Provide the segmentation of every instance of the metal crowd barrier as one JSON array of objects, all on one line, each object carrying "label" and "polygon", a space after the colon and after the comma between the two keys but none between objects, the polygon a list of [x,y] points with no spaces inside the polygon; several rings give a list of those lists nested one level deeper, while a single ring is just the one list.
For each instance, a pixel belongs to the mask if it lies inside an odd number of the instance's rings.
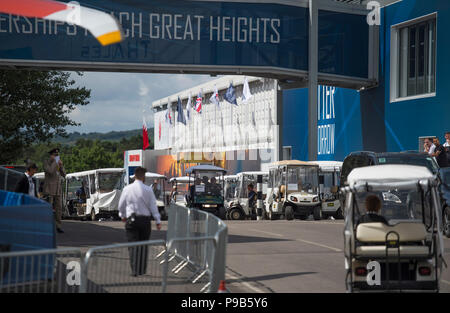
[{"label": "metal crowd barrier", "polygon": [[223,221],[208,213],[173,204],[168,208],[169,218],[166,240],[154,240],[139,242],[107,245],[91,248],[85,254],[79,249],[66,249],[40,250],[0,253],[0,292],[65,293],[87,292],[91,293],[114,292],[217,292],[220,282],[225,279],[225,262],[227,235],[227,227]]},{"label": "metal crowd barrier", "polygon": [[79,289],[81,274],[81,265],[82,254],[79,249],[52,249],[48,250],[38,250],[0,253],[0,293],[78,293]]},{"label": "metal crowd barrier", "polygon": [[23,176],[24,174],[20,172],[10,169],[4,167],[0,167],[0,190],[13,191],[14,191],[19,181]]}]

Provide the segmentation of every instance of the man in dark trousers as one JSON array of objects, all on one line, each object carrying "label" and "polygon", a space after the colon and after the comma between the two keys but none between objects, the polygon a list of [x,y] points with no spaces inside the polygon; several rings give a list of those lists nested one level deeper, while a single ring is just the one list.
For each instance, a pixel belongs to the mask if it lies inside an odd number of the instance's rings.
[{"label": "man in dark trousers", "polygon": [[33,177],[33,176],[37,171],[37,167],[35,163],[29,163],[27,166],[26,171],[22,178],[21,178],[16,186],[15,191],[15,192],[19,193],[23,193],[29,195],[33,197],[37,197],[37,190],[36,181]]},{"label": "man in dark trousers", "polygon": [[[150,239],[151,229],[151,216],[153,216],[156,222],[157,229],[161,230],[161,224],[160,215],[157,206],[155,196],[151,187],[144,184],[146,169],[138,166],[135,171],[135,181],[123,189],[119,202],[119,215],[125,223],[126,234],[128,242],[145,241]],[[132,276],[145,275],[147,264],[148,250],[148,246],[136,246],[138,247],[129,248]]]}]

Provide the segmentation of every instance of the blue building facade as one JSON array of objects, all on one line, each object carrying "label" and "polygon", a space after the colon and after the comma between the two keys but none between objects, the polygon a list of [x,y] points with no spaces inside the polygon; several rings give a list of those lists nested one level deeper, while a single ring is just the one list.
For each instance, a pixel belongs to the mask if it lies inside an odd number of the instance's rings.
[{"label": "blue building facade", "polygon": [[[380,152],[387,151],[419,150],[419,136],[437,136],[443,141],[445,132],[450,130],[450,62],[447,58],[450,54],[450,39],[446,30],[450,28],[450,1],[436,0],[403,0],[382,9],[381,14],[379,57],[379,82],[376,87],[361,91],[322,86],[318,90],[319,101],[318,106],[318,160],[343,160],[351,151],[366,150]],[[304,160],[308,159],[307,137],[308,95],[307,88],[283,91],[282,146],[292,146],[292,158]]]}]

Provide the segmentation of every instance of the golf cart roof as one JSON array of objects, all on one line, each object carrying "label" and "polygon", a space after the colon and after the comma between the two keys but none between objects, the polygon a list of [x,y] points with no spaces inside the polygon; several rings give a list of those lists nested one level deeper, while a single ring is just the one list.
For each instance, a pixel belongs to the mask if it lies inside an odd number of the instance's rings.
[{"label": "golf cart roof", "polygon": [[38,172],[40,173],[36,173],[32,176],[35,177],[37,179],[44,179],[45,177],[45,172]]},{"label": "golf cart roof", "polygon": [[296,160],[285,160],[281,161],[275,162],[271,164],[271,167],[286,166],[309,166],[316,167],[319,165],[308,162]]},{"label": "golf cart roof", "polygon": [[126,169],[122,168],[102,168],[104,169],[100,169],[85,171],[81,172],[71,173],[66,175],[66,178],[70,178],[83,177],[89,175],[91,175],[97,173],[124,173]]},{"label": "golf cart roof", "polygon": [[341,169],[343,164],[343,162],[339,161],[309,161],[309,163],[315,164],[319,165],[320,169],[324,171],[328,170],[333,171],[337,168]]},{"label": "golf cart roof", "polygon": [[172,183],[174,182],[179,183],[185,183],[194,182],[194,178],[187,176],[183,176],[181,177],[173,177],[169,179],[169,182]]},{"label": "golf cart roof", "polygon": [[390,187],[405,188],[410,188],[418,185],[419,181],[421,185],[428,185],[428,180],[435,180],[436,178],[426,167],[410,165],[397,165],[392,164],[388,165],[379,165],[356,168],[352,170],[348,177],[348,181],[350,188],[354,188],[371,186],[377,189],[385,189]]},{"label": "golf cart roof", "polygon": [[199,166],[194,166],[187,169],[186,172],[187,173],[189,174],[194,172],[197,171],[219,171],[225,173],[228,171],[224,169],[223,168],[211,165],[197,165]]},{"label": "golf cart roof", "polygon": [[[146,172],[145,175],[146,178],[154,179],[159,178],[166,178],[166,176],[156,173],[148,172]],[[134,173],[133,175],[130,175],[130,178],[134,179],[135,177]]]},{"label": "golf cart roof", "polygon": [[259,171],[249,171],[245,172],[241,172],[236,175],[236,176],[251,175],[269,175],[269,172]]},{"label": "golf cart roof", "polygon": [[238,177],[238,175],[226,175],[222,177],[225,179],[223,180],[230,180],[237,179]]}]

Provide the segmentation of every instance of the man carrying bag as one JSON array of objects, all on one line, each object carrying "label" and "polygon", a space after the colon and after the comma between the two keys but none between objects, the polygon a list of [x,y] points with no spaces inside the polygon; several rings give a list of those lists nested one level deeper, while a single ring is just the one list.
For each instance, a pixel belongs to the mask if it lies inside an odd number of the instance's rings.
[{"label": "man carrying bag", "polygon": [[[138,166],[135,171],[135,181],[123,189],[119,202],[119,215],[125,223],[126,234],[128,242],[145,241],[150,239],[151,229],[151,216],[153,216],[156,222],[157,229],[161,230],[161,224],[160,215],[157,206],[155,196],[151,187],[144,185],[146,169]],[[148,246],[138,246],[129,248],[132,276],[145,275],[147,264],[148,250]]]}]

